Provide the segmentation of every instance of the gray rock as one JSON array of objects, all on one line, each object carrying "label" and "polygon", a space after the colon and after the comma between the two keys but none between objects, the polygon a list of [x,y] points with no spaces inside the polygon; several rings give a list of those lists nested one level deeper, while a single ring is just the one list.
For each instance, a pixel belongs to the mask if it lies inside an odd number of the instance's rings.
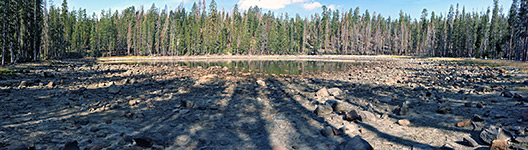
[{"label": "gray rock", "polygon": [[513,93],[512,93],[509,91],[503,91],[501,94],[501,96],[509,98],[512,98],[513,97]]},{"label": "gray rock", "polygon": [[118,85],[113,84],[112,85],[108,87],[108,93],[113,94],[118,94],[120,91],[120,87],[116,86]]},{"label": "gray rock", "polygon": [[503,129],[499,127],[492,125],[488,125],[483,128],[479,136],[482,141],[487,144],[491,144],[493,140],[501,139],[505,140],[510,139],[510,136],[505,133]]},{"label": "gray rock", "polygon": [[18,87],[19,88],[23,88],[29,86],[29,82],[27,81],[21,81]]},{"label": "gray rock", "polygon": [[418,91],[425,90],[425,87],[421,86],[414,88],[413,91]]},{"label": "gray rock", "polygon": [[55,87],[57,85],[52,81],[50,81],[46,86],[46,87],[51,88]]},{"label": "gray rock", "polygon": [[526,144],[528,143],[528,136],[517,136],[519,137],[515,137],[514,140],[515,141],[519,143]]},{"label": "gray rock", "polygon": [[339,129],[339,132],[343,134],[349,135],[354,134],[356,134],[358,130],[358,128],[356,124],[345,124],[344,126]]},{"label": "gray rock", "polygon": [[474,114],[473,117],[473,121],[480,122],[480,121],[484,121],[483,117],[477,114]]},{"label": "gray rock", "polygon": [[326,137],[334,136],[335,135],[334,130],[332,127],[328,126],[324,127],[321,131],[321,134]]},{"label": "gray rock", "polygon": [[187,135],[180,135],[175,138],[175,143],[173,144],[180,146],[184,146],[191,142],[191,137]]},{"label": "gray rock", "polygon": [[392,98],[388,97],[384,97],[379,100],[379,101],[384,103],[388,103],[392,102]]},{"label": "gray rock", "polygon": [[452,110],[450,105],[446,103],[442,103],[444,104],[439,104],[437,108],[437,112],[443,114],[448,114],[452,113]]},{"label": "gray rock", "polygon": [[467,145],[473,147],[475,147],[479,145],[474,139],[469,136],[467,136],[463,138],[463,142]]},{"label": "gray rock", "polygon": [[64,147],[63,146],[62,150],[80,150],[79,145],[78,147],[78,143],[77,141],[74,141],[66,143]]},{"label": "gray rock", "polygon": [[358,111],[354,110],[350,110],[352,111],[345,113],[345,115],[344,119],[348,121],[350,121],[361,120],[361,116],[360,116]]},{"label": "gray rock", "polygon": [[323,104],[325,105],[320,105],[316,108],[315,112],[317,115],[318,116],[325,116],[331,114],[333,111],[333,109],[331,105],[329,104]]},{"label": "gray rock", "polygon": [[492,90],[490,87],[486,86],[480,86],[475,89],[475,90],[479,92],[491,92]]},{"label": "gray rock", "polygon": [[194,108],[195,107],[195,103],[193,101],[189,100],[182,100],[182,102],[181,102],[183,107],[190,109]]},{"label": "gray rock", "polygon": [[325,88],[321,88],[323,89],[318,90],[316,93],[317,96],[321,97],[325,97],[330,96],[329,91]]},{"label": "gray rock", "polygon": [[138,137],[140,138],[136,138],[132,139],[136,142],[136,146],[137,144],[138,146],[148,148],[153,146],[153,143],[151,139],[147,137]]},{"label": "gray rock", "polygon": [[43,75],[45,78],[53,78],[54,76],[52,73],[48,72],[44,72]]},{"label": "gray rock", "polygon": [[342,90],[338,88],[331,88],[327,90],[331,97],[332,96],[338,96],[342,94]]},{"label": "gray rock", "polygon": [[343,101],[335,100],[328,100],[325,102],[331,104],[331,105],[333,109],[333,111],[341,113],[339,112],[345,112],[350,111],[350,110]]},{"label": "gray rock", "polygon": [[398,115],[402,115],[400,116],[407,115],[409,113],[410,101],[406,101],[404,102],[398,107],[396,111],[397,111]]},{"label": "gray rock", "polygon": [[364,122],[369,122],[377,120],[377,119],[376,115],[368,111],[360,111],[359,114],[361,118],[361,121]]},{"label": "gray rock", "polygon": [[345,142],[340,145],[340,149],[343,150],[373,150],[374,148],[365,140],[359,136],[356,136],[350,140]]},{"label": "gray rock", "polygon": [[455,147],[453,146],[454,144],[447,143],[445,144],[441,147],[441,149],[446,150],[455,150]]}]

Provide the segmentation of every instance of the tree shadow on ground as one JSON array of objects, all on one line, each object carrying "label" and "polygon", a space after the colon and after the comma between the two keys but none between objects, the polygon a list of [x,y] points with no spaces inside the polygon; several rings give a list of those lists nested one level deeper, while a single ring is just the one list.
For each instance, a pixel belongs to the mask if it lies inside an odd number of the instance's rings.
[{"label": "tree shadow on ground", "polygon": [[[408,118],[414,125],[456,132],[475,134],[470,128],[458,128],[453,125],[458,119],[472,117],[464,109],[461,97],[477,102],[483,98],[477,95],[462,95],[454,93],[443,95],[450,98],[441,103],[452,103],[454,111],[453,115],[438,115],[433,108],[440,102],[429,97],[423,100],[413,94],[413,89],[400,85],[394,86],[354,83],[346,81],[317,78],[306,79],[290,77],[265,79],[266,86],[257,84],[257,77],[222,76],[217,80],[202,83],[197,81],[197,75],[189,74],[181,76],[170,75],[170,71],[149,72],[138,75],[125,75],[114,77],[92,76],[106,74],[123,74],[132,68],[117,68],[100,71],[56,74],[58,79],[62,76],[91,77],[89,84],[117,82],[134,79],[137,83],[123,83],[118,85],[119,93],[108,93],[111,87],[106,86],[86,89],[75,88],[76,79],[67,78],[65,84],[54,89],[42,88],[17,89],[9,93],[22,98],[10,102],[2,101],[1,115],[6,121],[0,123],[0,132],[15,136],[0,136],[0,146],[6,146],[18,142],[26,141],[31,144],[49,148],[61,148],[67,141],[77,140],[81,147],[87,148],[96,145],[106,148],[121,149],[138,145],[142,139],[150,142],[145,147],[152,147],[162,149],[270,149],[274,146],[282,146],[292,149],[338,149],[340,144],[351,139],[349,135],[323,137],[320,132],[325,126],[340,127],[332,126],[331,119],[342,119],[342,115],[333,113],[333,117],[338,118],[319,117],[313,113],[313,107],[318,105],[313,95],[308,95],[324,87],[337,87],[346,91],[344,97],[335,97],[354,106],[358,109],[374,112],[376,116],[385,115],[398,119]],[[374,133],[380,138],[393,143],[410,147],[424,147],[439,148],[439,146],[385,133],[370,123],[356,122],[361,128]],[[404,116],[393,115],[391,110],[407,100],[414,101],[412,110],[416,115]],[[378,100],[393,94],[401,94],[401,98],[385,103]],[[504,106],[489,105],[484,108],[492,111],[502,109]],[[480,112],[484,110],[469,107],[469,112]],[[155,76],[169,76],[163,79],[149,79]],[[442,95],[439,90],[432,93]],[[432,124],[431,120],[441,120]],[[512,109],[508,114],[515,114]],[[152,66],[158,69],[163,67]],[[9,108],[6,106],[18,106]],[[226,79],[231,77],[235,80]],[[208,71],[214,73],[218,71]]]}]

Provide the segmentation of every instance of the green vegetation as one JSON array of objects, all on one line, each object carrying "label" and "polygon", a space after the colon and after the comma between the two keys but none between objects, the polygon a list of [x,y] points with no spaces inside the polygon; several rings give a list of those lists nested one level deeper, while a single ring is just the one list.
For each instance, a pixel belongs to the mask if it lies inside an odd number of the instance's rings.
[{"label": "green vegetation", "polygon": [[0,69],[0,75],[5,75],[18,73],[22,73],[26,72],[24,70],[10,69]]},{"label": "green vegetation", "polygon": [[218,10],[214,0],[207,3],[201,0],[194,4],[191,10],[186,10],[182,5],[174,10],[169,10],[167,6],[160,8],[153,4],[150,8],[137,7],[129,7],[122,11],[103,10],[100,14],[87,14],[85,9],[68,11],[66,0],[58,7],[52,5],[48,7],[42,0],[5,0],[0,2],[0,22],[2,30],[0,44],[2,64],[47,59],[75,58],[87,56],[103,57],[120,56],[170,56],[193,55],[312,55],[329,54],[352,55],[398,55],[422,57],[466,57],[519,60],[528,61],[528,0],[515,0],[506,15],[498,5],[498,0],[494,0],[496,4],[484,12],[467,12],[464,6],[451,6],[447,14],[437,14],[424,9],[418,20],[402,12],[398,18],[385,18],[381,15],[365,10],[362,14],[359,7],[347,11],[333,10],[323,6],[323,12],[302,18],[300,15],[276,14],[270,11],[264,12],[259,7],[252,7],[246,10],[240,10],[236,4],[231,11]]}]

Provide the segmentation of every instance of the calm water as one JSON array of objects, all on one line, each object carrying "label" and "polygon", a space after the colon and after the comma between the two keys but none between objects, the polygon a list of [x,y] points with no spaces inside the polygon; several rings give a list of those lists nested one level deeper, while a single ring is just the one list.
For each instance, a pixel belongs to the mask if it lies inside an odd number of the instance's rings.
[{"label": "calm water", "polygon": [[251,61],[216,61],[212,62],[204,61],[185,61],[165,62],[126,62],[126,64],[156,65],[183,66],[194,68],[199,67],[206,68],[215,67],[228,68],[234,72],[244,72],[259,73],[271,75],[272,74],[279,75],[283,74],[292,75],[297,75],[317,73],[326,72],[336,72],[345,71],[357,65],[362,65],[368,62],[342,62],[334,61],[330,62],[326,61],[280,61],[258,60],[253,60]]}]

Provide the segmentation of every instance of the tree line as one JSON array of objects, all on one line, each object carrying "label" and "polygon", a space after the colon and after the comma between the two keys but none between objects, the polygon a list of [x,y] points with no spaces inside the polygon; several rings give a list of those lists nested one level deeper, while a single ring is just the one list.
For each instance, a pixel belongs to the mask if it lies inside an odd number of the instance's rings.
[{"label": "tree line", "polygon": [[132,6],[120,11],[102,10],[99,15],[95,13],[90,15],[83,9],[69,11],[66,0],[59,7],[41,0],[2,0],[0,4],[0,23],[2,30],[0,44],[2,51],[2,64],[49,59],[90,56],[98,57],[105,56],[166,56],[199,55],[294,55],[302,54],[311,55],[329,54],[353,55],[368,55],[381,54],[444,57],[465,57],[505,59],[528,61],[528,0],[515,0],[507,13],[498,4],[498,0],[494,0],[494,6],[489,8],[484,12],[469,12],[462,6],[451,6],[446,14],[436,14],[424,8],[420,18],[415,19],[401,11],[398,18],[386,18],[375,12],[361,11],[359,7],[347,11],[332,10],[323,5],[322,12],[304,18],[298,14],[290,17],[288,13],[278,14],[270,11],[266,12],[256,6],[242,11],[236,4],[232,10],[219,10],[214,0],[208,4],[203,0],[194,3],[189,12],[181,5],[175,9],[159,8],[154,4],[148,9]]}]

